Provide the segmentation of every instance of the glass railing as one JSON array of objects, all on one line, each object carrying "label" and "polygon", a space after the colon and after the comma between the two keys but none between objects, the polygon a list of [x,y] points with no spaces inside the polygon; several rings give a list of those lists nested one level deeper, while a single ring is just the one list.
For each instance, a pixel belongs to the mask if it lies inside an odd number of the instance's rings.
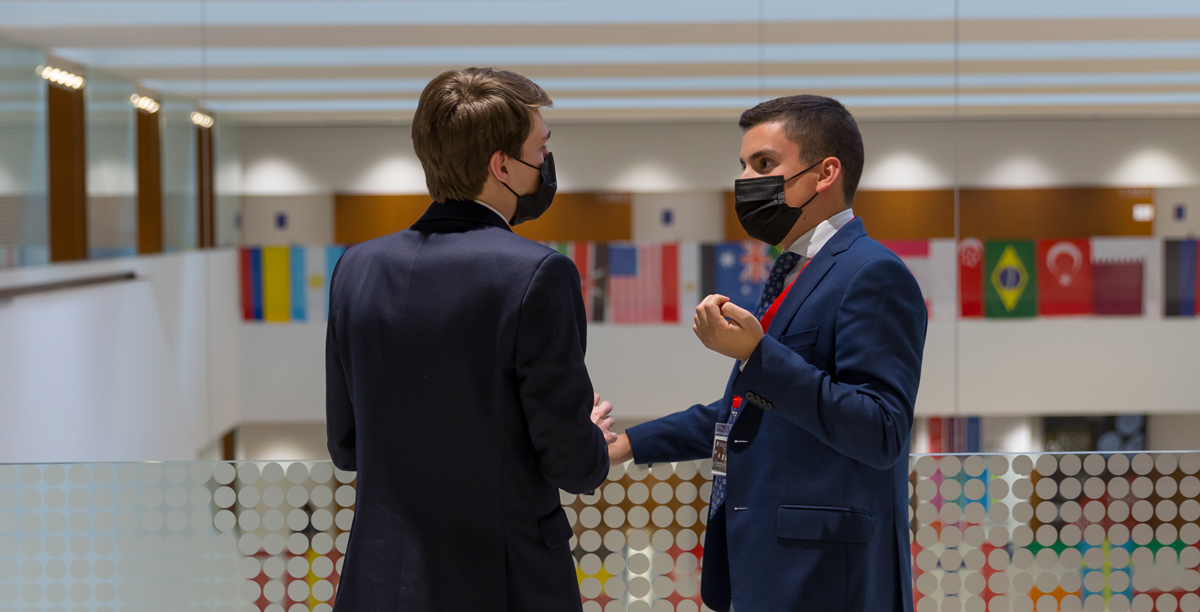
[{"label": "glass railing", "polygon": [[[184,611],[330,612],[354,514],[355,476],[322,461],[0,465],[0,610]],[[910,515],[916,611],[1200,611],[1200,454],[1191,451],[1117,454],[1007,454],[921,455],[910,458]],[[707,461],[611,468],[607,482],[591,496],[561,495],[576,536],[571,540],[585,612],[695,612],[704,609],[698,590],[712,475]]]}]

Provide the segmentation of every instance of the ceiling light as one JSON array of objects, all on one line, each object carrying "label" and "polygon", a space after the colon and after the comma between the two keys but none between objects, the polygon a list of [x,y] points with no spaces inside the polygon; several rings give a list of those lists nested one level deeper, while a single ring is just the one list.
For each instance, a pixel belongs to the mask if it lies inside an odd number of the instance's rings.
[{"label": "ceiling light", "polygon": [[147,96],[141,96],[137,94],[133,94],[130,99],[132,104],[139,110],[141,110],[151,114],[156,113],[160,108],[160,104],[153,99]]},{"label": "ceiling light", "polygon": [[48,66],[39,66],[36,70],[37,74],[47,81],[66,87],[77,90],[83,87],[86,82],[84,78],[71,72]]},{"label": "ceiling light", "polygon": [[210,128],[214,125],[215,121],[213,117],[198,111],[191,112],[191,119],[194,124],[202,128]]}]

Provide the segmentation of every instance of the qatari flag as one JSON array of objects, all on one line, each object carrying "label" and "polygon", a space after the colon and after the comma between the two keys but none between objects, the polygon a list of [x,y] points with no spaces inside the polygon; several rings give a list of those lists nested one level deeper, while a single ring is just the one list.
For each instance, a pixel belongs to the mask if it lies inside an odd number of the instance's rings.
[{"label": "qatari flag", "polygon": [[1090,243],[1087,239],[1043,239],[1037,241],[1036,254],[1038,265],[1039,302],[1037,311],[1041,315],[1069,315],[1090,314],[1093,310],[1093,276]]},{"label": "qatari flag", "polygon": [[1093,274],[1093,310],[1095,315],[1145,315],[1148,311],[1148,297],[1154,290],[1150,285],[1160,260],[1155,254],[1157,243],[1151,239],[1127,237],[1092,238],[1090,242]]},{"label": "qatari flag", "polygon": [[1177,241],[1169,240],[1164,243],[1164,315],[1172,317],[1176,316],[1189,317],[1196,316],[1200,299],[1200,285],[1197,281],[1200,255],[1196,240]]}]

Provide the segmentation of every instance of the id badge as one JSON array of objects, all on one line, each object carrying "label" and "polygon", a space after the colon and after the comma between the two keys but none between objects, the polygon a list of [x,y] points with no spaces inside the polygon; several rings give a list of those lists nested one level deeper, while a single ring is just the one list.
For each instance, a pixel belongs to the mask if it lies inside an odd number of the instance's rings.
[{"label": "id badge", "polygon": [[717,423],[715,431],[712,461],[712,473],[715,475],[726,476],[727,453],[728,436],[731,425],[727,423]]}]

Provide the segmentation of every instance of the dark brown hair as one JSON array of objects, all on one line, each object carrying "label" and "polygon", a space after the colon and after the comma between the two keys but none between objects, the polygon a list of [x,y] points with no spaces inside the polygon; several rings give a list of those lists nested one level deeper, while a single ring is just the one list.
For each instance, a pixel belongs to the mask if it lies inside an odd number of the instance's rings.
[{"label": "dark brown hair", "polygon": [[497,150],[518,159],[533,127],[533,111],[552,105],[552,100],[542,88],[527,78],[516,73],[488,68],[467,68],[446,72],[433,79],[422,92],[413,121],[412,136],[415,151],[423,167],[430,196],[436,201],[473,199],[480,193],[487,178],[489,159]]},{"label": "dark brown hair", "polygon": [[747,130],[759,124],[777,122],[782,123],[787,138],[799,146],[802,163],[807,165],[828,157],[835,157],[841,162],[843,175],[843,190],[847,204],[851,203],[862,175],[864,160],[864,149],[860,132],[852,114],[839,102],[831,98],[814,95],[797,95],[778,98],[761,103],[742,113],[739,123],[741,129]]}]

